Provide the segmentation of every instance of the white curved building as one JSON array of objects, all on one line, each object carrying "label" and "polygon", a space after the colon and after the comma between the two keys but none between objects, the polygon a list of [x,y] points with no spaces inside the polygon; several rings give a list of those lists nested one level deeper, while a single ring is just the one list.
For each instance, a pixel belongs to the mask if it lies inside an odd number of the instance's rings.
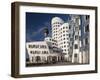
[{"label": "white curved building", "polygon": [[65,57],[66,61],[69,61],[68,57],[69,58],[68,52],[69,54],[69,42],[70,44],[69,39],[70,41],[69,36],[69,23],[65,23],[63,24],[59,27],[58,34],[58,45],[61,49],[62,48],[64,54],[65,52]]},{"label": "white curved building", "polygon": [[52,18],[51,22],[52,30],[52,38],[58,41],[58,32],[59,28],[64,22],[61,18],[57,17],[53,17],[55,18]]}]

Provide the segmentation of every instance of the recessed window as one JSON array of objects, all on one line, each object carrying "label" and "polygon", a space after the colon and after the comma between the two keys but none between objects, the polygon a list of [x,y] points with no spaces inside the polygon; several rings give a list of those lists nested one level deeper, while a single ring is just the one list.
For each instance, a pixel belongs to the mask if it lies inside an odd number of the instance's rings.
[{"label": "recessed window", "polygon": [[64,44],[66,43],[65,41]]},{"label": "recessed window", "polygon": [[65,34],[62,35],[65,36]]},{"label": "recessed window", "polygon": [[65,38],[62,39],[65,40]]},{"label": "recessed window", "polygon": [[78,49],[78,45],[76,43],[74,46],[75,49]]},{"label": "recessed window", "polygon": [[75,35],[75,40],[79,39],[78,38],[78,35]]},{"label": "recessed window", "polygon": [[69,29],[71,29],[71,26],[69,26]]},{"label": "recessed window", "polygon": [[85,43],[87,46],[88,42],[88,38],[85,39]]},{"label": "recessed window", "polygon": [[85,32],[89,32],[89,23],[85,28]]},{"label": "recessed window", "polygon": [[74,57],[77,57],[77,54],[74,54]]},{"label": "recessed window", "polygon": [[66,45],[63,46],[66,47]]}]

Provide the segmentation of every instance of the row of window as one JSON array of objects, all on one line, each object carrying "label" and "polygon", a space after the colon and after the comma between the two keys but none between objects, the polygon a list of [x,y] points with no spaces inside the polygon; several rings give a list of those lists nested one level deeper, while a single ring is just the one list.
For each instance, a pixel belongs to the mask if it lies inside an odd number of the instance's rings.
[{"label": "row of window", "polygon": [[47,46],[45,45],[37,45],[33,44],[35,45],[28,45],[28,48],[45,48],[46,50]]},{"label": "row of window", "polygon": [[68,44],[69,46],[70,42],[65,41],[60,43],[58,44],[60,45],[62,45],[65,44],[63,45]]},{"label": "row of window", "polygon": [[[62,31],[61,30],[60,34],[67,32],[68,34],[69,30],[64,31],[66,30]],[[56,30],[51,32],[54,34],[58,32],[57,30]]]},{"label": "row of window", "polygon": [[51,27],[57,27],[57,28],[61,26],[62,25],[58,25],[56,24]]},{"label": "row of window", "polygon": [[59,37],[59,38],[66,37],[64,36],[70,37],[72,35],[70,34],[63,34],[62,36],[62,33]]},{"label": "row of window", "polygon": [[48,57],[42,56],[43,57],[39,56],[35,56],[34,58],[33,56],[31,61],[35,62],[33,61],[38,62],[44,61],[48,62],[53,61],[51,62],[58,61],[63,61],[64,60],[64,56],[46,56]]},{"label": "row of window", "polygon": [[52,43],[52,45],[56,45],[57,47],[57,44],[56,43]]},{"label": "row of window", "polygon": [[69,48],[68,50],[66,49],[61,50],[64,52],[69,51]]},{"label": "row of window", "polygon": [[60,48],[65,48],[70,46],[68,45],[62,45],[64,46],[60,46]]},{"label": "row of window", "polygon": [[52,39],[46,39],[50,41],[57,42],[56,40]]},{"label": "row of window", "polygon": [[58,41],[66,40],[69,40],[71,38],[67,37],[69,38],[62,38]]},{"label": "row of window", "polygon": [[30,51],[31,54],[48,54],[48,51]]},{"label": "row of window", "polygon": [[66,26],[62,28],[59,30],[70,29],[68,28],[70,27]]}]

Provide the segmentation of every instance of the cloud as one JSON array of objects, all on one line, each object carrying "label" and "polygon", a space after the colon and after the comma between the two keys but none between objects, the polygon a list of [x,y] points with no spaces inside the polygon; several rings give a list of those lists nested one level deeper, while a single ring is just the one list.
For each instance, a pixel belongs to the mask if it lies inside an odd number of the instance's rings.
[{"label": "cloud", "polygon": [[39,31],[33,32],[32,33],[33,37],[34,36],[41,32],[46,28],[44,27],[41,28],[37,30]]}]

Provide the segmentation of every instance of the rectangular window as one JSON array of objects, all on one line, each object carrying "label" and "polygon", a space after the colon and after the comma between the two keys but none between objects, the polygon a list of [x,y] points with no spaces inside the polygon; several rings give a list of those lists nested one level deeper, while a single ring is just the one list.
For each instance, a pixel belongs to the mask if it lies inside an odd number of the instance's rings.
[{"label": "rectangular window", "polygon": [[89,23],[85,28],[85,32],[89,32]]},{"label": "rectangular window", "polygon": [[71,29],[71,26],[69,26],[69,29]]},{"label": "rectangular window", "polygon": [[88,42],[88,38],[85,39],[85,43],[87,46]]},{"label": "rectangular window", "polygon": [[74,46],[75,49],[78,49],[78,45],[76,43]]},{"label": "rectangular window", "polygon": [[79,39],[78,38],[78,35],[75,35],[75,40]]},{"label": "rectangular window", "polygon": [[74,54],[74,57],[77,57],[77,54]]}]

